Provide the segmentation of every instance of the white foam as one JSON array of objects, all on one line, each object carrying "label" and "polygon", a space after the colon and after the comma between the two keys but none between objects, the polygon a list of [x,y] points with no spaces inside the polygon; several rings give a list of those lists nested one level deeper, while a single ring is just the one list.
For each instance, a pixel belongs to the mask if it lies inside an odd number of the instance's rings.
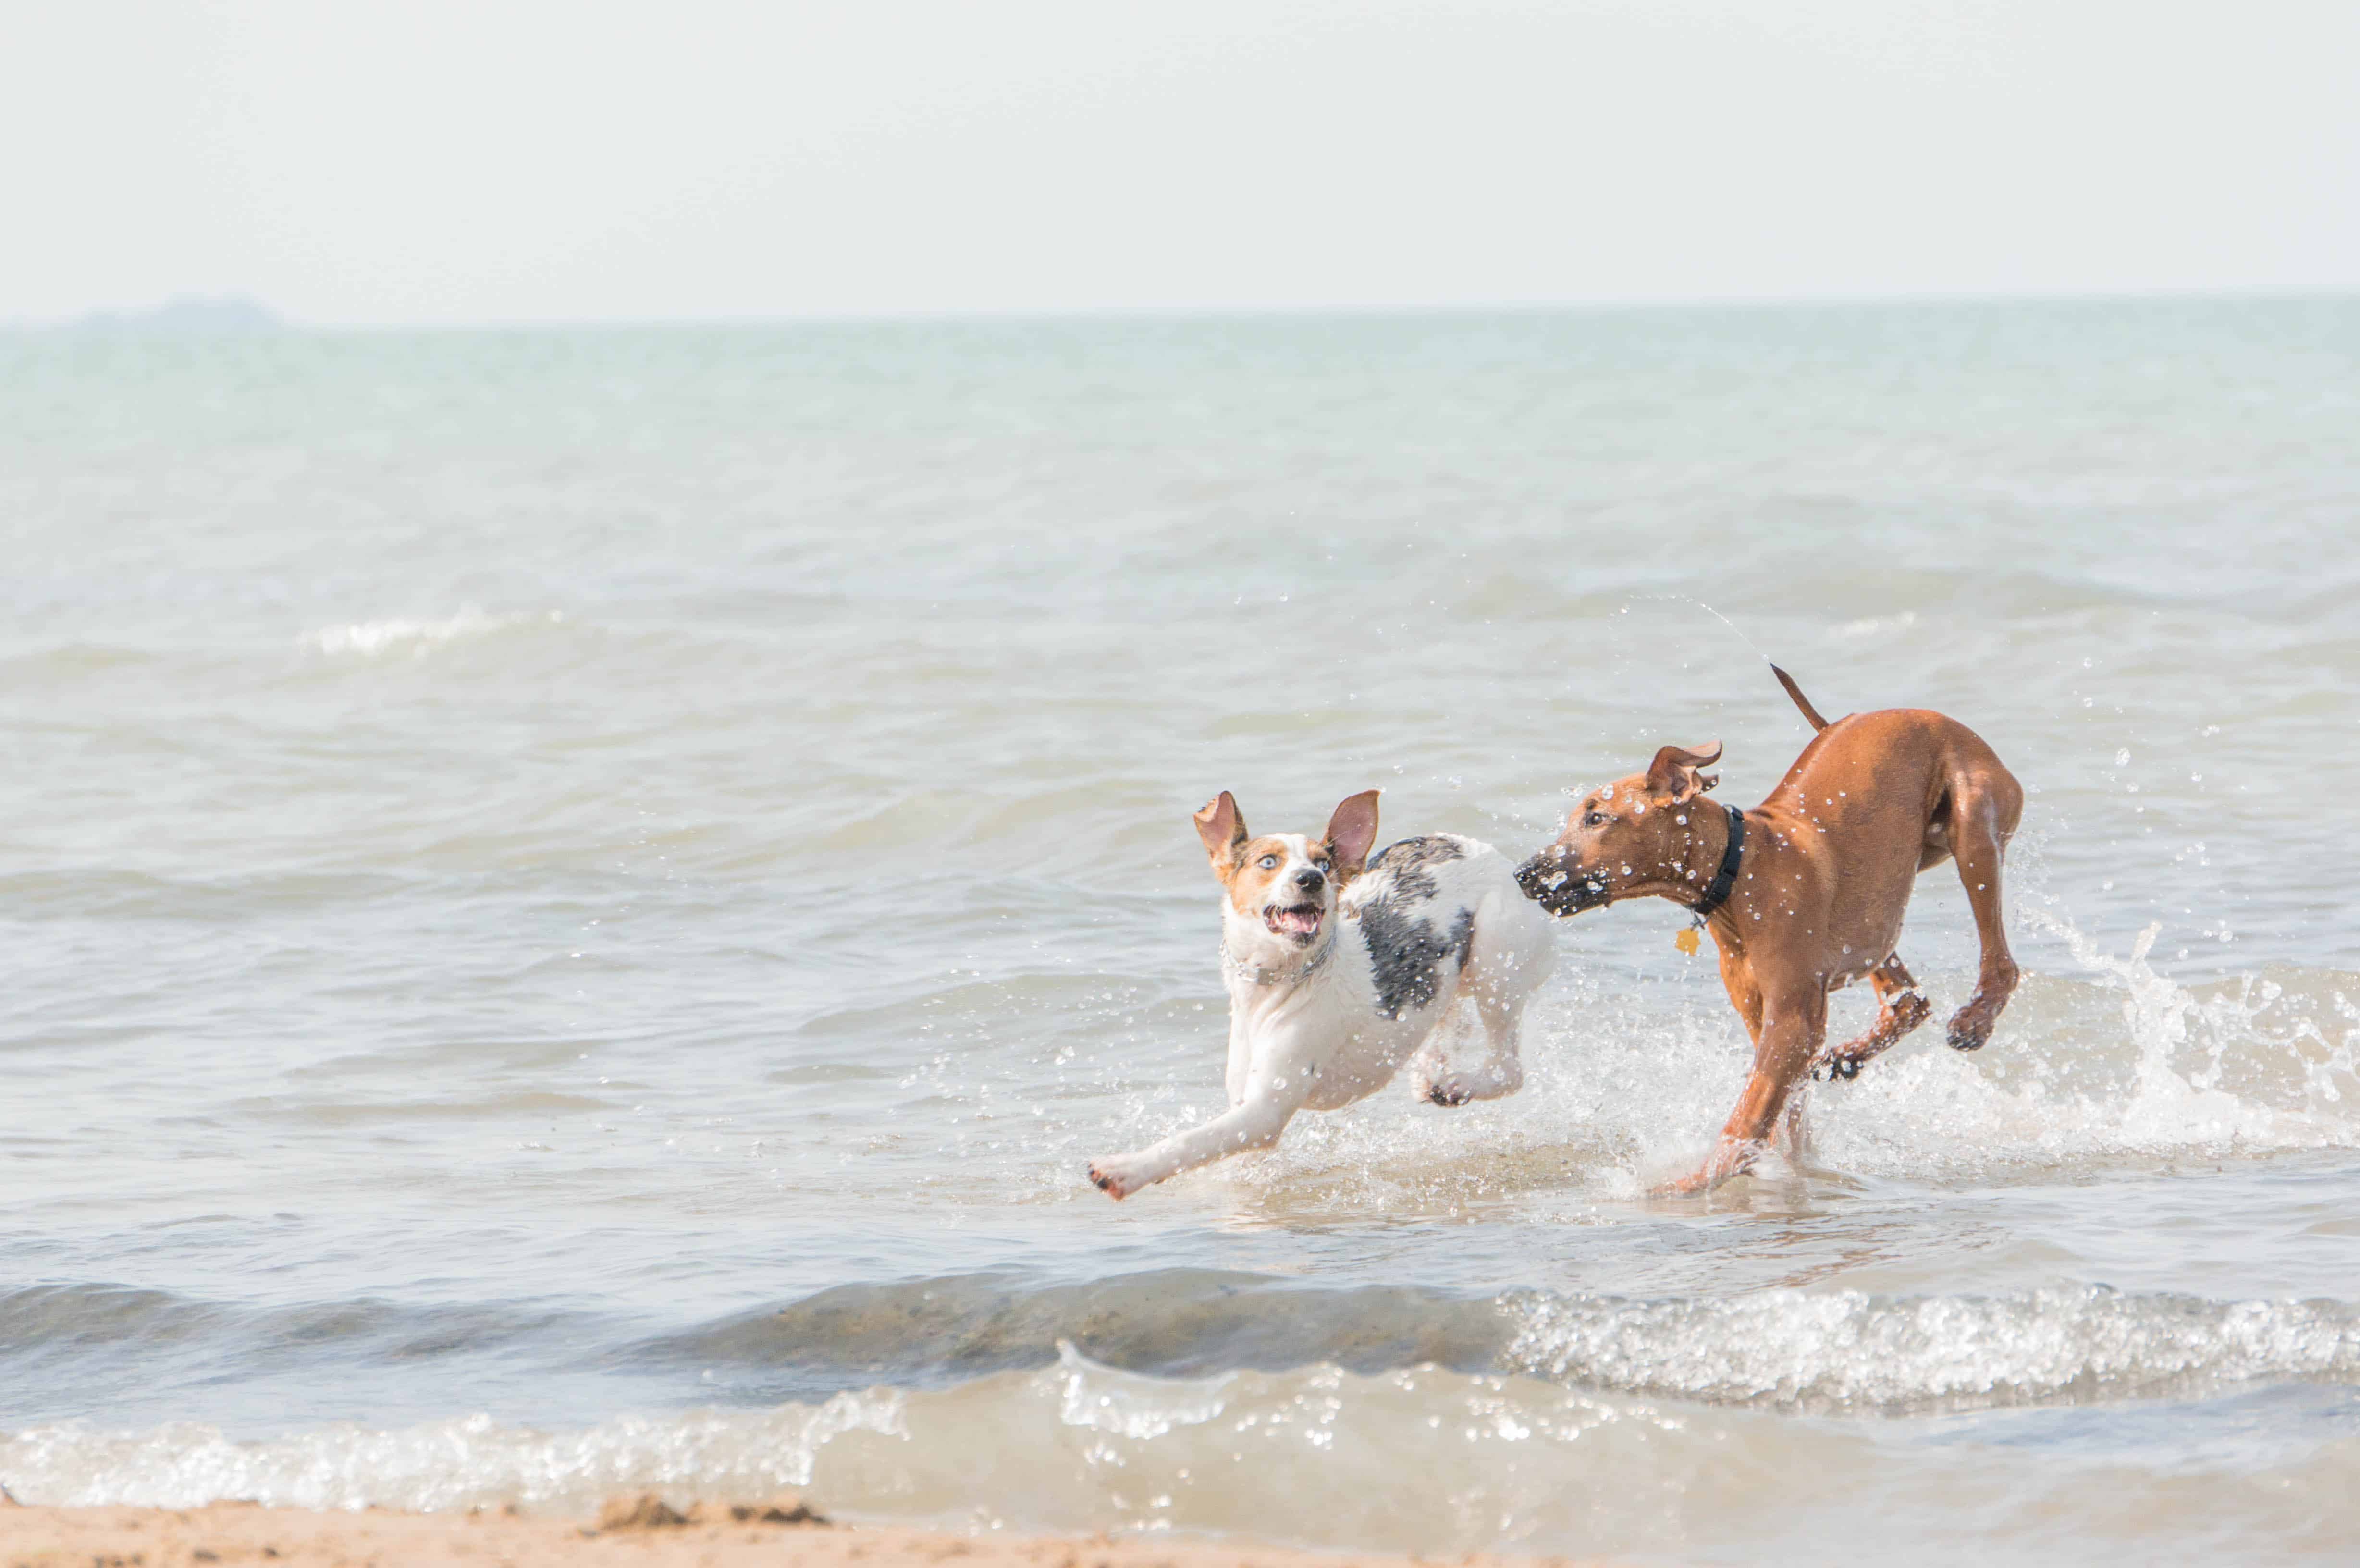
[{"label": "white foam", "polygon": [[1918,619],[1916,611],[1904,611],[1895,615],[1857,618],[1842,623],[1831,629],[1830,637],[1845,640],[1855,640],[1874,637],[1895,632],[1905,631],[1914,626]]},{"label": "white foam", "polygon": [[373,1505],[433,1511],[510,1502],[583,1512],[616,1490],[675,1487],[695,1494],[762,1496],[781,1486],[809,1485],[817,1455],[827,1443],[853,1431],[903,1435],[902,1395],[880,1391],[757,1412],[696,1411],[676,1416],[628,1418],[562,1433],[498,1424],[482,1414],[393,1431],[344,1424],[260,1442],[236,1442],[209,1424],[178,1422],[136,1432],[113,1432],[73,1421],[0,1437],[0,1477],[23,1500],[71,1506],[128,1505],[183,1508],[220,1499],[251,1499],[273,1506],[355,1509]]},{"label": "white foam", "polygon": [[373,659],[402,655],[421,659],[438,647],[461,638],[478,637],[529,625],[562,624],[563,614],[557,610],[492,615],[470,604],[450,616],[438,619],[389,618],[326,626],[306,633],[302,641],[323,655]]},{"label": "white foam", "polygon": [[1518,1327],[1508,1358],[1520,1368],[1578,1385],[1711,1400],[1850,1411],[1951,1409],[2099,1398],[2150,1397],[2259,1377],[2348,1380],[2360,1376],[2360,1316],[2340,1302],[2219,1301],[2170,1294],[2131,1295],[2092,1286],[1983,1296],[1880,1297],[1855,1291],[1765,1290],[1739,1296],[1640,1301],[1528,1293],[1507,1301]]}]

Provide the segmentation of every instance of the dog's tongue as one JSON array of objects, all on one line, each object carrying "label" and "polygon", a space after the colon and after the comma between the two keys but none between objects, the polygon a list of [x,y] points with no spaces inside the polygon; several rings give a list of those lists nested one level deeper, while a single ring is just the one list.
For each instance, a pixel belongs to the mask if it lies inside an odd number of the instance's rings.
[{"label": "dog's tongue", "polygon": [[1305,908],[1301,909],[1282,909],[1275,912],[1275,922],[1278,930],[1288,933],[1308,935],[1316,931],[1319,914],[1316,909]]}]

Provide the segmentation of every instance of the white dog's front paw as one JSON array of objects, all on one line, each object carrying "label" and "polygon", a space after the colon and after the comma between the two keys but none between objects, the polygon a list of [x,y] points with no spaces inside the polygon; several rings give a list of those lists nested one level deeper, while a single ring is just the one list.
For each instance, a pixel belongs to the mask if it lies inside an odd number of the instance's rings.
[{"label": "white dog's front paw", "polygon": [[1094,1185],[1119,1202],[1148,1183],[1133,1164],[1121,1157],[1107,1157],[1093,1161],[1087,1171]]},{"label": "white dog's front paw", "polygon": [[1475,1097],[1464,1078],[1458,1074],[1446,1074],[1437,1078],[1417,1077],[1412,1084],[1419,1100],[1445,1106],[1463,1105]]}]

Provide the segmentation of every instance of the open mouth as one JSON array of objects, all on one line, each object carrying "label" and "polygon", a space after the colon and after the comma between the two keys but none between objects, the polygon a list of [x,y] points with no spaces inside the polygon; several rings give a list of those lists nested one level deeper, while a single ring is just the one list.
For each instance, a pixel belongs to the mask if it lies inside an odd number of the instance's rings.
[{"label": "open mouth", "polygon": [[1266,926],[1273,933],[1288,937],[1302,944],[1306,944],[1317,936],[1324,915],[1323,907],[1316,902],[1291,906],[1267,906],[1262,913]]}]

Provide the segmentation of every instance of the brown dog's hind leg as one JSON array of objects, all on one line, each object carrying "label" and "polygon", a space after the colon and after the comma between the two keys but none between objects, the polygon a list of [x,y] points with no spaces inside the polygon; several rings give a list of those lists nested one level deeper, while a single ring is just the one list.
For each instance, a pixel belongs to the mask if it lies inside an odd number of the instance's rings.
[{"label": "brown dog's hind leg", "polygon": [[1861,1067],[1922,1024],[1930,1014],[1931,1006],[1896,953],[1871,972],[1870,980],[1879,1000],[1879,1016],[1868,1031],[1841,1046],[1823,1050],[1811,1064],[1810,1076],[1815,1080],[1850,1080],[1857,1076]]},{"label": "brown dog's hind leg", "polygon": [[1955,1050],[1974,1051],[1985,1044],[2016,983],[2019,972],[2006,943],[2002,908],[2002,868],[2006,843],[2016,828],[2021,807],[2021,790],[2004,770],[1994,778],[1953,788],[1949,834],[1956,865],[1973,912],[1982,949],[1977,985],[1971,997],[1948,1023],[1947,1042]]}]

